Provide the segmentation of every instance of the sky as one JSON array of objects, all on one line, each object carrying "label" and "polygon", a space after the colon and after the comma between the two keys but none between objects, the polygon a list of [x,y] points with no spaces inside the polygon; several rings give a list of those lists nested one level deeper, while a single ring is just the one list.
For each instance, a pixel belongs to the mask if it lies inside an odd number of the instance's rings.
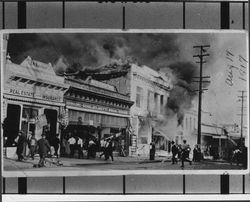
[{"label": "sky", "polygon": [[[174,88],[170,94],[170,100],[167,107],[181,116],[185,111],[193,107],[197,110],[197,95],[192,92],[199,89],[197,83],[192,82],[194,77],[199,75],[199,64],[195,63],[199,59],[192,56],[199,53],[199,49],[194,49],[193,46],[206,45],[211,45],[206,49],[209,56],[204,58],[206,62],[203,66],[203,76],[209,76],[210,83],[204,84],[204,88],[209,89],[203,92],[202,101],[202,110],[207,115],[202,117],[202,122],[221,124],[240,123],[239,117],[241,103],[237,101],[240,94],[239,90],[247,90],[248,59],[246,34],[242,32],[236,33],[217,32],[211,33],[132,33],[121,32],[123,33],[61,33],[11,34],[9,39],[8,48],[9,53],[13,62],[20,63],[29,55],[36,60],[47,63],[53,63],[56,73],[61,73],[65,71],[72,71],[88,69],[97,69],[101,66],[114,63],[118,61],[130,61],[142,65],[148,66],[156,70],[160,70],[166,72],[171,78],[174,84]],[[244,121],[246,124],[246,115]]]}]

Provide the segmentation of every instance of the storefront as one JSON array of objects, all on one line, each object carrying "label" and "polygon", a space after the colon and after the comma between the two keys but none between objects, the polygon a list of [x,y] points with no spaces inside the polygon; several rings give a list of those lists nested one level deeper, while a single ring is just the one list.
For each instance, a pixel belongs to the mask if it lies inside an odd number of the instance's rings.
[{"label": "storefront", "polygon": [[[61,117],[61,112],[65,105],[63,101],[63,97],[64,93],[67,89],[67,85],[64,84],[64,78],[56,75],[51,65],[36,61],[28,57],[19,65],[11,62],[9,57],[7,57],[6,64],[4,71],[4,85],[2,113],[4,140],[4,147],[15,147],[15,139],[18,135],[18,131],[22,131],[25,135],[30,131],[35,134],[36,139],[40,139],[45,126],[49,129],[49,135],[53,136],[59,133],[59,121],[58,117]],[[52,137],[46,137],[49,139]]]},{"label": "storefront", "polygon": [[114,138],[115,150],[120,153],[124,150],[127,155],[130,142],[129,135],[127,131],[129,124],[129,110],[133,102],[129,101],[130,98],[116,91],[115,87],[89,78],[86,80],[76,79],[75,76],[67,76],[65,82],[70,86],[69,90],[65,94],[65,101],[68,119],[68,126],[65,128],[64,133],[66,140],[69,133],[82,139],[84,144],[85,150],[88,146],[89,139],[94,139],[98,145],[101,139],[112,136]]}]

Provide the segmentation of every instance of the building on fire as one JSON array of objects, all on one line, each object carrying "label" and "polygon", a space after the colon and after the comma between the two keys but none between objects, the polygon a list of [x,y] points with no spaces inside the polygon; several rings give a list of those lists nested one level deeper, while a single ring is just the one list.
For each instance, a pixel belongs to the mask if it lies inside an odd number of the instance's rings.
[{"label": "building on fire", "polygon": [[158,72],[146,66],[139,66],[135,64],[121,62],[121,64],[117,63],[111,64],[98,69],[98,71],[88,71],[82,72],[82,75],[89,75],[96,79],[115,86],[119,92],[128,95],[131,102],[135,103],[130,109],[130,142],[129,151],[130,155],[134,155],[149,156],[150,143],[155,142],[157,149],[166,149],[170,145],[167,136],[166,131],[162,130],[161,124],[164,125],[165,115],[165,108],[171,87],[170,79],[163,73]]}]

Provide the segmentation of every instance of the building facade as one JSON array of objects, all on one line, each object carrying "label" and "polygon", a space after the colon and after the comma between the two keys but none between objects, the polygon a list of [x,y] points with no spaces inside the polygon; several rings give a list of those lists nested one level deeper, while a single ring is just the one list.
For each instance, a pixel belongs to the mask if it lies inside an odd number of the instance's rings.
[{"label": "building facade", "polygon": [[119,93],[115,87],[109,84],[104,83],[88,77],[84,79],[78,77],[78,74],[65,74],[65,83],[70,86],[64,97],[65,104],[68,120],[68,124],[65,130],[66,135],[70,132],[84,140],[84,146],[87,148],[89,140],[94,138],[99,144],[101,139],[106,138],[111,136],[115,138],[115,145],[116,151],[121,152],[123,149],[125,156],[128,153],[129,137],[127,129],[129,127],[130,107],[134,103],[130,101],[129,97],[123,94]]},{"label": "building facade", "polygon": [[167,149],[168,144],[169,146],[166,131],[162,130],[164,124],[164,120],[166,120],[165,113],[165,109],[171,87],[171,81],[164,73],[160,73],[146,66],[139,66],[135,64],[130,64],[125,75],[107,80],[105,82],[115,85],[117,89],[130,96],[130,100],[134,102],[134,104],[130,109],[131,118],[130,119],[132,136],[131,134],[130,156],[131,155],[149,156],[150,144],[154,141],[156,145],[156,149]]},{"label": "building facade", "polygon": [[29,131],[35,134],[36,138],[39,140],[44,129],[44,126],[48,126],[51,135],[56,135],[59,131],[59,121],[60,114],[65,105],[63,99],[64,93],[68,87],[64,82],[64,78],[56,75],[51,64],[47,64],[34,60],[29,56],[20,64],[16,64],[12,63],[10,58],[8,55],[7,58],[6,63],[3,69],[3,97],[2,116],[4,132],[4,147],[10,147],[14,145],[14,139],[17,137],[18,131],[23,131],[26,135]]}]

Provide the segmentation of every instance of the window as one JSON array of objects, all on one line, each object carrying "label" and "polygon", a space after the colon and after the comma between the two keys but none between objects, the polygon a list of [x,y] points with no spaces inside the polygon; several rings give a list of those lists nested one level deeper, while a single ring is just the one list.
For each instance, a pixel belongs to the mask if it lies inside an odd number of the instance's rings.
[{"label": "window", "polygon": [[190,132],[192,129],[192,118],[190,116],[190,124],[189,122],[190,126]]},{"label": "window", "polygon": [[147,107],[148,111],[152,111],[153,104],[154,94],[153,92],[149,90],[148,92]]},{"label": "window", "polygon": [[164,112],[164,95],[160,95],[160,113],[163,114]]},{"label": "window", "polygon": [[137,86],[136,91],[136,105],[137,107],[141,107],[142,101],[142,88]]},{"label": "window", "polygon": [[154,103],[155,111],[158,112],[158,106],[159,108],[158,103],[158,98],[159,94],[155,93],[154,94]]},{"label": "window", "polygon": [[36,118],[38,115],[38,109],[24,107],[23,110],[22,118],[29,119]]}]

